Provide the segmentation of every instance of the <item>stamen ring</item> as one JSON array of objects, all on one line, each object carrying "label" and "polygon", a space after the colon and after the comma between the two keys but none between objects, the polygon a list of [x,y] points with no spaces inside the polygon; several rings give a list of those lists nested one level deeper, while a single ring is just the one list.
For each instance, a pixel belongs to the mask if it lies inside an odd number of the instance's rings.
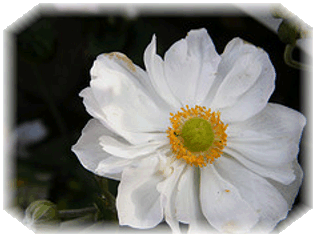
[{"label": "stamen ring", "polygon": [[[224,124],[220,119],[220,112],[211,112],[211,108],[207,110],[204,106],[202,107],[197,105],[193,108],[189,108],[186,104],[186,108],[182,108],[175,114],[170,113],[170,120],[172,127],[168,127],[167,133],[170,140],[170,144],[174,155],[176,159],[182,159],[188,164],[192,166],[201,167],[211,164],[218,158],[222,155],[223,151],[222,151],[227,144],[227,136],[226,131],[228,124],[224,125]],[[191,151],[184,144],[184,140],[182,136],[182,129],[186,121],[187,121],[193,118],[199,118],[203,119],[207,121],[211,124],[214,135],[213,141],[209,148],[204,151]]]}]

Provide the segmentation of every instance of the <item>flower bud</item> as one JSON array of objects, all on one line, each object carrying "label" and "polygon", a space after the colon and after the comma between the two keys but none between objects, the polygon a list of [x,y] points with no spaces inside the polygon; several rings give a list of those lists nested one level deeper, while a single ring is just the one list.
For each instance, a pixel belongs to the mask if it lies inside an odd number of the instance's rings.
[{"label": "flower bud", "polygon": [[295,44],[296,40],[300,38],[300,27],[299,23],[296,19],[292,18],[291,19],[287,19],[283,20],[278,29],[278,35],[280,39],[283,43],[290,44]]},{"label": "flower bud", "polygon": [[55,204],[47,200],[38,200],[33,202],[26,208],[25,215],[23,222],[26,226],[33,230],[44,230],[50,229],[59,225],[60,221],[57,208]]}]

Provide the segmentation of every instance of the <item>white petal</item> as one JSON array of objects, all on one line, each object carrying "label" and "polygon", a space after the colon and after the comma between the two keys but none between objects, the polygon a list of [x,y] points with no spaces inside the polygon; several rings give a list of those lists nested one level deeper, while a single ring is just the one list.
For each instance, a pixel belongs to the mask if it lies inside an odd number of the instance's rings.
[{"label": "white petal", "polygon": [[[90,81],[90,84],[94,95],[102,110],[106,115],[108,120],[112,122],[121,123],[121,126],[127,130],[132,131],[141,131],[145,132],[150,131],[154,131],[165,128],[164,126],[162,114],[158,120],[156,113],[159,109],[152,99],[147,95],[141,85],[136,80],[132,80],[132,77],[124,71],[116,71],[107,66],[109,61],[107,57],[100,55],[95,62],[91,70],[91,74],[94,79]],[[135,120],[139,122],[138,126]],[[170,115],[166,114],[167,118]]]},{"label": "white petal", "polygon": [[203,104],[203,105],[222,112],[222,118],[224,122],[242,121],[254,115],[262,110],[273,92],[275,85],[275,72],[267,53],[260,49],[243,41],[238,38],[236,38],[228,43],[222,56],[222,59],[218,67],[217,77],[213,87],[212,87]]},{"label": "white petal", "polygon": [[198,196],[198,192],[195,193],[197,187],[199,183],[199,177],[196,177],[194,174],[195,167],[187,166],[180,178],[177,190],[178,190],[175,201],[176,209],[176,213],[177,219],[181,222],[188,224],[189,223],[191,218],[191,214],[195,214],[190,212],[190,210],[194,209],[195,204],[196,200],[199,201]]},{"label": "white petal", "polygon": [[166,144],[168,144],[168,141],[166,136],[162,137],[165,139],[159,141],[155,141],[142,144],[135,145],[127,144],[126,142],[120,141],[112,137],[108,136],[103,136],[101,137],[100,138],[100,143],[102,147],[106,152],[118,157],[127,158],[134,158],[139,156],[148,154],[152,153],[160,147]]},{"label": "white petal", "polygon": [[188,233],[193,233],[200,232],[203,224],[204,224],[205,219],[201,210],[199,196],[199,184],[200,180],[199,173],[200,175],[199,168],[190,166],[186,166],[179,180],[179,184],[178,184],[175,202],[176,210],[176,217],[179,221],[184,223],[189,224],[189,228]]},{"label": "white petal", "polygon": [[305,126],[306,120],[303,115],[296,111],[280,105],[270,103],[258,114],[252,118],[240,123],[233,123],[227,128],[228,140],[226,152],[233,156],[249,168],[265,177],[271,178],[286,184],[288,184],[295,179],[292,168],[292,162],[297,156],[299,148],[299,142],[304,125]]},{"label": "white petal", "polygon": [[131,167],[137,167],[141,159],[140,158],[132,159],[127,159],[113,156],[109,156],[107,159],[103,160],[100,162],[95,170],[95,174],[100,175],[98,176],[103,176],[116,180],[121,180],[123,170],[126,168]]},{"label": "white petal", "polygon": [[172,45],[165,55],[165,61],[164,66],[166,79],[172,91],[181,102],[184,105],[188,105],[193,106],[203,100],[212,84],[216,73],[220,57],[216,52],[212,41],[205,29],[198,30],[193,30],[189,32],[187,37],[179,41]]},{"label": "white petal", "polygon": [[159,193],[156,188],[157,184],[164,178],[158,171],[157,165],[159,161],[157,157],[153,156],[142,160],[138,166],[126,168],[123,172],[121,181],[118,188],[118,194],[116,203],[120,225],[128,225],[135,228],[152,228],[161,222],[163,218],[163,211],[159,197]]},{"label": "white petal", "polygon": [[136,134],[128,134],[131,133],[138,133],[137,136],[143,141],[151,140],[157,135],[153,133],[159,131],[164,132],[169,123],[169,111],[164,111],[153,101],[144,88],[132,75],[132,73],[127,73],[126,70],[117,71],[112,68],[111,60],[108,56],[100,55],[95,62],[91,70],[92,79],[90,83],[95,101],[96,101],[105,116],[104,120],[105,120],[108,126],[128,140],[133,140],[132,144],[136,142],[137,138],[132,137]]},{"label": "white petal", "polygon": [[[98,174],[97,170],[99,165],[110,157],[111,155],[105,152],[102,147],[99,143],[99,137],[105,135],[116,136],[103,126],[99,121],[95,119],[91,119],[82,131],[82,135],[77,142],[72,148],[72,150],[76,155],[83,166],[90,171]],[[111,172],[104,171],[101,175],[111,178],[118,179],[120,178],[116,175],[113,176]]]},{"label": "white petal", "polygon": [[119,135],[123,137],[130,142],[134,144],[137,144],[146,142],[150,140],[156,140],[161,138],[162,137],[162,133],[153,133],[137,132],[133,132],[122,129],[120,125],[114,122],[110,119],[109,121],[108,118],[105,114],[100,105],[96,99],[90,87],[88,87],[81,91],[80,96],[83,97],[83,102],[86,108],[90,115],[98,119],[106,128]]},{"label": "white petal", "polygon": [[80,92],[79,96],[83,98],[83,103],[88,113],[95,118],[97,118],[106,128],[111,129],[106,122],[105,117],[106,119],[106,117],[100,106],[96,100],[90,87],[87,87]]},{"label": "white petal", "polygon": [[265,179],[250,171],[246,168],[233,159],[228,158],[223,155],[218,161],[215,165],[216,169],[221,177],[222,177],[236,187],[243,199],[245,199],[256,211],[260,215],[260,219],[256,231],[264,232],[266,233],[271,231],[275,227],[278,222],[286,217],[288,212],[288,206],[286,201],[274,186],[273,186]]},{"label": "white petal", "polygon": [[277,188],[277,189],[282,195],[287,202],[289,210],[291,208],[298,193],[300,187],[302,183],[303,177],[303,173],[302,169],[298,163],[296,159],[294,162],[293,160],[292,166],[294,171],[295,179],[291,184],[287,185],[282,184],[273,180],[269,180],[270,183]]},{"label": "white petal", "polygon": [[178,220],[176,210],[176,204],[175,206],[177,191],[178,193],[178,186],[179,180],[182,174],[184,169],[187,165],[186,163],[179,160],[175,160],[172,164],[172,173],[162,182],[157,185],[157,189],[161,195],[161,202],[163,207],[165,219],[168,224],[171,228],[174,234],[175,233],[180,233],[179,223]]},{"label": "white petal", "polygon": [[200,195],[202,212],[211,225],[221,232],[227,232],[240,233],[247,232],[258,222],[258,215],[254,209],[242,198],[237,188],[233,185],[221,177],[212,164],[201,169]]},{"label": "white petal", "polygon": [[155,35],[154,35],[151,42],[146,49],[144,55],[144,61],[149,77],[150,80],[153,87],[164,101],[170,106],[171,110],[170,112],[173,112],[173,110],[177,110],[181,107],[181,103],[180,102],[174,95],[171,91],[166,81],[163,65],[163,61],[160,56],[156,54],[156,39]]},{"label": "white petal", "polygon": [[254,53],[244,53],[238,57],[230,70],[224,78],[223,81],[218,89],[213,101],[210,107],[218,109],[223,108],[234,105],[241,95],[242,95],[251,87],[252,87],[257,80],[261,72],[262,68],[260,61],[258,61],[258,57],[261,56]]},{"label": "white petal", "polygon": [[221,59],[221,56],[217,54],[216,50],[211,38],[208,34],[206,29],[202,29],[198,30],[191,30],[185,40],[186,40],[188,45],[189,53],[193,55],[200,60],[200,73],[199,80],[196,82],[197,86],[195,96],[195,103],[199,104],[202,102],[212,86],[217,73],[218,66]]},{"label": "white petal", "polygon": [[[152,99],[159,108],[166,111],[169,115],[170,108],[163,100],[158,94],[155,90],[146,72],[138,66],[134,64],[127,56],[121,53],[117,52],[112,52],[114,53],[99,55],[97,60],[100,61],[105,68],[115,71],[120,72],[125,75],[135,84],[140,88],[141,88],[144,93]],[[94,68],[93,70],[91,70],[92,79],[99,78]]]},{"label": "white petal", "polygon": [[224,152],[232,157],[236,159],[244,165],[251,170],[264,177],[273,179],[284,184],[289,184],[295,180],[295,176],[293,171],[292,168],[292,163],[284,164],[283,166],[277,167],[270,167],[259,164],[254,161],[247,158],[242,154],[228,147],[225,147]]}]

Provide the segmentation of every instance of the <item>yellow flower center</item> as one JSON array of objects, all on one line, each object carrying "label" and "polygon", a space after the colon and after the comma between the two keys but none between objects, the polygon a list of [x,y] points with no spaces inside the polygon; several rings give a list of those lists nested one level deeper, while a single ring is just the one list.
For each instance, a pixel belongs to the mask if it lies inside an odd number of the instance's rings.
[{"label": "yellow flower center", "polygon": [[172,128],[168,127],[167,133],[170,140],[170,144],[174,155],[177,159],[184,159],[188,164],[201,167],[205,166],[209,163],[211,164],[214,160],[221,156],[223,148],[227,145],[227,135],[225,131],[228,125],[223,123],[220,119],[220,112],[211,112],[211,109],[205,110],[207,108],[196,105],[195,108],[190,108],[186,104],[186,109],[183,108],[175,114],[170,113],[171,116],[170,121],[172,125]]}]

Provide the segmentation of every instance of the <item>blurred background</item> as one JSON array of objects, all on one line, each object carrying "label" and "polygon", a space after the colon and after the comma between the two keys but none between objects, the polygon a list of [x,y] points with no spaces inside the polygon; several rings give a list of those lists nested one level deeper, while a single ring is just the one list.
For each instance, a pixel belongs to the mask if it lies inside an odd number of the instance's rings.
[{"label": "blurred background", "polygon": [[[225,5],[222,10],[212,11],[212,7],[194,14],[185,14],[178,11],[171,15],[154,9],[141,12],[131,17],[121,13],[108,11],[104,14],[91,14],[73,13],[53,14],[49,12],[39,12],[38,16],[17,31],[8,32],[12,37],[12,43],[15,49],[12,57],[14,62],[13,81],[9,83],[15,107],[12,112],[14,150],[12,157],[5,157],[12,162],[13,176],[10,176],[10,187],[8,191],[13,193],[12,206],[23,212],[31,202],[40,199],[46,199],[56,204],[58,210],[77,209],[94,206],[96,193],[101,193],[99,184],[94,175],[82,167],[71,149],[80,136],[82,129],[91,117],[84,108],[82,100],[78,95],[80,91],[89,85],[90,78],[89,71],[97,55],[101,53],[117,51],[125,54],[136,64],[144,68],[143,57],[144,50],[151,40],[153,33],[157,36],[158,53],[162,56],[173,43],[184,37],[191,29],[206,28],[214,43],[219,54],[223,52],[225,46],[233,37],[239,37],[263,49],[268,53],[277,73],[276,88],[270,100],[302,112],[303,90],[302,71],[288,66],[283,59],[285,43],[281,42],[276,33],[270,30],[254,19],[232,5]],[[108,191],[116,197],[118,181],[108,180]],[[299,62],[305,55],[296,47],[292,57]],[[305,141],[303,136],[299,161],[303,163]],[[301,191],[296,200],[294,208],[301,202],[303,195]]]}]

